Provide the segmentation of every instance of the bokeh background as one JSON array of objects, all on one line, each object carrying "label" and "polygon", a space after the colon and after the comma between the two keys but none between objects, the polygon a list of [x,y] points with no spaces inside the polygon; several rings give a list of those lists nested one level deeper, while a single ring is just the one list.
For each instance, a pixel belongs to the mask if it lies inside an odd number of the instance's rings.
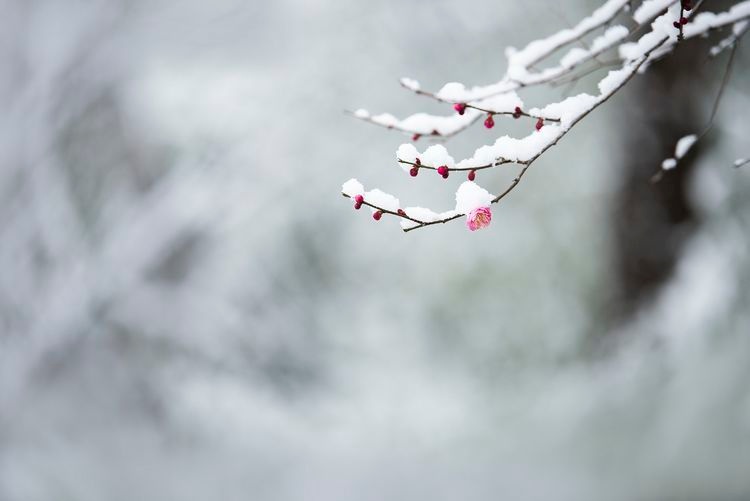
[{"label": "bokeh background", "polygon": [[[741,46],[715,127],[678,168],[655,186],[649,180],[680,136],[700,129],[707,119],[728,56],[708,59],[706,42],[691,42],[672,59],[655,65],[579,126],[536,164],[517,191],[495,210],[491,228],[470,234],[460,222],[403,234],[394,220],[375,221],[340,196],[340,184],[351,177],[398,195],[405,204],[451,209],[457,179],[408,178],[394,163],[394,151],[407,137],[356,121],[343,112],[361,107],[404,115],[421,110],[451,112],[399,88],[398,77],[411,76],[434,90],[447,81],[487,84],[503,76],[503,49],[570,26],[600,3],[593,1],[410,0],[406,1],[259,0],[4,0],[0,26],[0,501],[235,500],[737,500],[750,498],[750,170],[732,168],[733,159],[748,155],[748,51]],[[461,159],[506,131],[525,135],[525,124],[503,120],[491,133],[478,126],[449,141],[448,148]],[[524,94],[530,106],[596,88],[593,80]],[[501,169],[478,178],[490,191],[499,192],[515,173]]]}]

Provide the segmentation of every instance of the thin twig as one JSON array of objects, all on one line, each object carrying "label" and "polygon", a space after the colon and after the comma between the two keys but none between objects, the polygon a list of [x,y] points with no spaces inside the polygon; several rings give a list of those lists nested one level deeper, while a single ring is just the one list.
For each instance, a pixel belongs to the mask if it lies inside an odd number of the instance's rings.
[{"label": "thin twig", "polygon": [[[526,162],[522,161],[518,161],[502,158],[498,158],[495,162],[471,167],[464,167],[458,168],[456,167],[448,168],[449,172],[473,171],[487,169],[510,163],[519,164],[525,164]],[[422,169],[422,168],[430,170],[437,170],[440,166],[427,165],[425,164],[408,161],[401,159],[397,159],[397,162],[402,164],[409,165]]]},{"label": "thin twig", "polygon": [[538,120],[540,119],[546,122],[555,122],[559,123],[561,119],[557,118],[546,117],[539,115],[534,115],[521,110],[519,114],[514,111],[496,111],[486,108],[471,104],[465,104],[465,108],[471,108],[490,115],[504,115],[516,117],[516,115],[520,117],[521,116]]}]

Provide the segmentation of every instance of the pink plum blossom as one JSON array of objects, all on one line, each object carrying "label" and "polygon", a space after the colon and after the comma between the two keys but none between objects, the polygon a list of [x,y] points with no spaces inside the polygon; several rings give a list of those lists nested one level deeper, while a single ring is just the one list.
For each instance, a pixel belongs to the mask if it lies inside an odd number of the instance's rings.
[{"label": "pink plum blossom", "polygon": [[471,231],[475,231],[482,228],[489,226],[492,216],[491,212],[490,207],[480,207],[473,210],[467,214],[467,226]]}]

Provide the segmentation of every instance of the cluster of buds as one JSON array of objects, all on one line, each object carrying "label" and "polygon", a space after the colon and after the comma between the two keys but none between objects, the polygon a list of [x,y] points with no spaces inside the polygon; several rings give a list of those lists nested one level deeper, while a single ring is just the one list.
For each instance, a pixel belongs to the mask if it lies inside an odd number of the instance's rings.
[{"label": "cluster of buds", "polygon": [[357,210],[361,209],[362,205],[363,205],[364,199],[363,195],[359,194],[354,197],[355,204],[354,202],[354,208]]},{"label": "cluster of buds", "polygon": [[411,177],[415,177],[418,175],[419,169],[419,165],[421,165],[421,162],[419,158],[415,158],[415,165],[410,169],[409,173]]},{"label": "cluster of buds", "polygon": [[[360,210],[364,203],[364,197],[362,194],[358,194],[353,197],[354,203],[354,209]],[[373,212],[372,216],[375,221],[380,221],[384,214],[383,210],[378,209]],[[399,208],[397,214],[402,217],[406,217],[407,215],[403,209]]]},{"label": "cluster of buds", "polygon": [[443,165],[437,168],[437,170],[438,174],[442,176],[446,180],[449,176],[449,168],[445,165]]},{"label": "cluster of buds", "polygon": [[[489,111],[484,122],[485,128],[492,129],[495,125],[494,117],[495,113]],[[454,110],[460,115],[464,115],[467,105],[464,103],[457,103],[453,105]],[[513,119],[518,119],[525,114],[519,106],[516,106],[512,114]],[[535,126],[536,130],[538,131],[544,126],[544,119],[539,118]],[[687,19],[683,16],[679,22],[686,25]],[[421,137],[416,133],[413,138],[415,140]],[[680,26],[680,24],[675,21],[675,26]],[[688,1],[687,3],[688,7],[690,5]]]},{"label": "cluster of buds", "polygon": [[678,38],[680,41],[684,39],[683,32],[683,27],[688,23],[688,19],[685,15],[686,10],[688,12],[693,9],[692,0],[681,0],[681,5],[680,19],[672,23],[674,27],[679,30]]}]

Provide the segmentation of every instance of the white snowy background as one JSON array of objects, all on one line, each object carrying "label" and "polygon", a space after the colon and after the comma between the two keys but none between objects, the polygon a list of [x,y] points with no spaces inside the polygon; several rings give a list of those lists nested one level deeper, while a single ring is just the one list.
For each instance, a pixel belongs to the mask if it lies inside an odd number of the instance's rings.
[{"label": "white snowy background", "polygon": [[[339,195],[341,181],[352,177],[428,207],[450,204],[459,179],[409,179],[395,163],[393,153],[406,137],[356,121],[343,110],[446,110],[399,88],[398,77],[411,76],[437,89],[445,81],[490,82],[503,74],[503,49],[568,26],[597,6],[597,2],[496,1],[174,0],[5,0],[0,23],[0,501],[265,500],[736,500],[750,497],[750,171],[730,166],[749,152],[747,111],[748,53],[741,46],[709,154],[702,155],[689,190],[702,224],[685,246],[672,279],[631,321],[614,328],[601,319],[612,293],[610,199],[618,187],[621,131],[639,125],[625,122],[628,88],[587,119],[537,163],[517,191],[496,208],[490,228],[470,234],[461,221],[405,234],[391,218],[376,222]],[[497,136],[479,126],[449,142],[463,157]],[[511,172],[480,174],[482,185],[496,192],[512,178]],[[565,88],[532,92],[525,100],[561,98]]]}]

